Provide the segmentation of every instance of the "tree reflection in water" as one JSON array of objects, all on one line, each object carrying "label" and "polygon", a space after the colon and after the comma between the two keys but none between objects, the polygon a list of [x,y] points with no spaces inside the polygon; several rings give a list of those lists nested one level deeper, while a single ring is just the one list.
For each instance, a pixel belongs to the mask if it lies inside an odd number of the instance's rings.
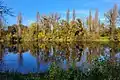
[{"label": "tree reflection in water", "polygon": [[[40,67],[43,68],[42,65],[48,66],[49,64],[50,63],[55,62],[60,66],[65,69],[67,69],[72,67],[76,68],[85,66],[84,67],[90,66],[89,65],[92,61],[92,60],[100,57],[100,55],[106,57],[114,62],[117,57],[117,59],[119,58],[120,60],[119,54],[119,50],[117,50],[119,47],[119,45],[116,45],[116,43],[98,43],[97,42],[91,43],[79,42],[65,43],[45,42],[41,43],[27,42],[29,43],[25,42],[27,43],[17,44],[4,44],[6,43],[0,44],[0,61],[2,61],[3,57],[5,54],[7,55],[5,52],[6,49],[8,49],[8,53],[9,55],[11,51],[12,52],[15,54],[18,54],[18,61],[19,67],[23,67],[24,58],[25,59],[27,58],[25,57],[24,56],[25,52],[29,52],[27,51],[30,50],[29,54],[31,54],[36,60],[36,66],[37,71],[40,71]],[[7,46],[3,47],[3,44]],[[30,61],[32,61],[31,59]],[[32,62],[31,64],[33,64]]]},{"label": "tree reflection in water", "polygon": [[[3,57],[4,57],[4,49],[3,49],[4,48],[4,45],[2,43],[0,43],[0,65],[3,65],[4,63]],[[0,68],[2,68],[0,67]],[[1,70],[1,69],[0,70]]]},{"label": "tree reflection in water", "polygon": [[3,45],[1,43],[0,45],[0,61],[2,61],[3,55],[3,47],[2,49]]},{"label": "tree reflection in water", "polygon": [[40,54],[38,46],[37,45],[36,52],[36,57],[37,67],[37,71],[39,71],[40,65]]},{"label": "tree reflection in water", "polygon": [[22,48],[21,44],[17,44],[18,54],[18,62],[20,67],[23,66],[23,55]]}]

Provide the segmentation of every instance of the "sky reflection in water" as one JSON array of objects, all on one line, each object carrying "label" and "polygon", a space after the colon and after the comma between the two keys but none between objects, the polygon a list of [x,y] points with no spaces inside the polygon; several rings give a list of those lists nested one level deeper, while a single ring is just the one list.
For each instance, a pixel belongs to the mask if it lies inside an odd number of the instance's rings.
[{"label": "sky reflection in water", "polygon": [[[89,43],[89,45],[73,44],[64,44],[62,43],[58,45],[57,44],[53,45],[54,44],[47,45],[47,44],[42,47],[37,47],[33,46],[34,44],[26,46],[24,45],[19,44],[15,45],[0,44],[0,71],[8,71],[6,70],[21,72],[21,73],[38,72],[44,73],[44,72],[48,71],[50,66],[52,62],[56,62],[61,68],[66,69],[67,69],[71,67],[78,67],[83,70],[89,67],[93,59],[98,58],[104,60],[104,57],[108,59],[111,59],[111,57],[114,63],[114,60],[120,61],[120,54],[119,45],[115,46],[117,45],[114,43],[109,45],[103,44],[95,44]],[[41,43],[40,45],[42,45]]]}]

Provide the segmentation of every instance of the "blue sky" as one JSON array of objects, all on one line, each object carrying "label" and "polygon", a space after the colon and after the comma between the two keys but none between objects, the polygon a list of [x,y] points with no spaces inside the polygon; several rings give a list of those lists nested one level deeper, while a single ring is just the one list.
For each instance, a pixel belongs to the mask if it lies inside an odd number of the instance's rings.
[{"label": "blue sky", "polygon": [[[96,7],[99,11],[99,16],[101,20],[104,19],[104,12],[108,11],[111,7],[112,8],[115,3],[117,3],[119,7],[120,6],[119,3],[120,5],[120,0],[4,0],[4,3],[7,4],[8,7],[13,8],[13,11],[16,16],[20,11],[22,13],[23,17],[23,24],[27,25],[34,21],[35,21],[36,16],[36,12],[39,11],[40,13],[40,15],[42,15],[54,13],[56,12],[60,14],[62,18],[65,18],[66,11],[68,8],[72,12],[73,9],[77,10],[76,11],[76,13],[77,17],[82,19],[85,20],[85,19],[88,15],[90,8],[92,11],[94,16],[94,14]],[[7,17],[8,24],[15,24],[16,22],[16,17]]]}]

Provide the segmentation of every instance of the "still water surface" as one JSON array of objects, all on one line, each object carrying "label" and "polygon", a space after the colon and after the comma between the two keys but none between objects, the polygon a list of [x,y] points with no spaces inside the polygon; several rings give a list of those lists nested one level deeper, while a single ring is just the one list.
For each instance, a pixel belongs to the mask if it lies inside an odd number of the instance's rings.
[{"label": "still water surface", "polygon": [[43,73],[48,71],[50,66],[53,63],[51,62],[56,62],[61,68],[66,69],[73,67],[77,67],[83,69],[84,69],[90,66],[90,65],[94,59],[98,58],[102,60],[106,59],[110,59],[112,63],[113,62],[120,62],[120,47],[119,43],[112,43],[94,42],[85,43],[81,42],[73,42],[69,43],[65,42],[63,43],[47,42],[39,43],[29,42],[25,42],[27,43],[19,44],[1,43],[0,44],[0,71],[12,71],[19,72],[25,74],[30,72],[35,73],[33,72],[38,72]]}]

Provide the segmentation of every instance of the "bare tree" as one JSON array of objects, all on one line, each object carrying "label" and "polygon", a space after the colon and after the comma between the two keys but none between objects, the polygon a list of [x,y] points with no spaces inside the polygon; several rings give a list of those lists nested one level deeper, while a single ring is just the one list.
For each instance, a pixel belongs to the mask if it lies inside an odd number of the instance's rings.
[{"label": "bare tree", "polygon": [[114,40],[115,40],[115,36],[117,36],[115,34],[116,24],[118,21],[119,16],[118,13],[118,8],[117,4],[115,4],[113,9],[109,10],[105,15],[105,17],[106,17],[108,22],[109,22],[111,30],[111,39]]},{"label": "bare tree", "polygon": [[22,37],[21,36],[21,29],[22,19],[22,15],[23,14],[19,13],[17,19],[18,31],[18,38]]},{"label": "bare tree", "polygon": [[36,22],[37,26],[36,26],[37,38],[37,42],[38,40],[38,33],[40,29],[40,24],[39,26],[40,20],[40,16],[39,12],[37,12],[36,17],[37,21]]},{"label": "bare tree", "polygon": [[73,11],[73,21],[75,21],[76,16],[75,12],[75,8]]},{"label": "bare tree", "polygon": [[12,8],[8,8],[5,4],[4,6],[4,1],[2,1],[4,0],[0,1],[0,38],[2,35],[1,36],[1,31],[3,28],[3,24],[5,20],[5,16],[7,15],[14,16],[12,10]]},{"label": "bare tree", "polygon": [[93,19],[92,22],[91,30],[94,32],[96,31],[95,19]]},{"label": "bare tree", "polygon": [[69,22],[70,12],[70,10],[68,8],[66,15],[66,21]]},{"label": "bare tree", "polygon": [[92,30],[92,14],[90,9],[89,14],[88,23],[90,33]]},{"label": "bare tree", "polygon": [[95,22],[94,26],[95,24],[94,30],[95,28],[95,32],[97,32],[97,36],[99,37],[100,33],[100,27],[99,20],[98,15],[99,17],[98,9],[96,9],[95,16]]},{"label": "bare tree", "polygon": [[98,19],[98,9],[96,9],[95,16],[95,28],[96,32],[99,32]]},{"label": "bare tree", "polygon": [[60,14],[56,13],[55,14],[55,20],[57,23],[60,18]]},{"label": "bare tree", "polygon": [[120,9],[118,13],[119,17],[119,24],[120,22]]},{"label": "bare tree", "polygon": [[2,36],[1,29],[2,31],[3,25],[2,18],[0,18],[0,37]]},{"label": "bare tree", "polygon": [[40,14],[41,13],[37,12],[36,18],[37,20],[38,25],[40,21]]},{"label": "bare tree", "polygon": [[12,8],[8,8],[5,4],[4,6],[4,1],[0,1],[0,16],[4,17],[6,15],[14,16],[12,10]]},{"label": "bare tree", "polygon": [[37,33],[40,27],[39,25],[40,21],[40,16],[39,12],[37,12],[36,19],[37,19],[36,24],[37,22],[37,31],[36,29]]}]

